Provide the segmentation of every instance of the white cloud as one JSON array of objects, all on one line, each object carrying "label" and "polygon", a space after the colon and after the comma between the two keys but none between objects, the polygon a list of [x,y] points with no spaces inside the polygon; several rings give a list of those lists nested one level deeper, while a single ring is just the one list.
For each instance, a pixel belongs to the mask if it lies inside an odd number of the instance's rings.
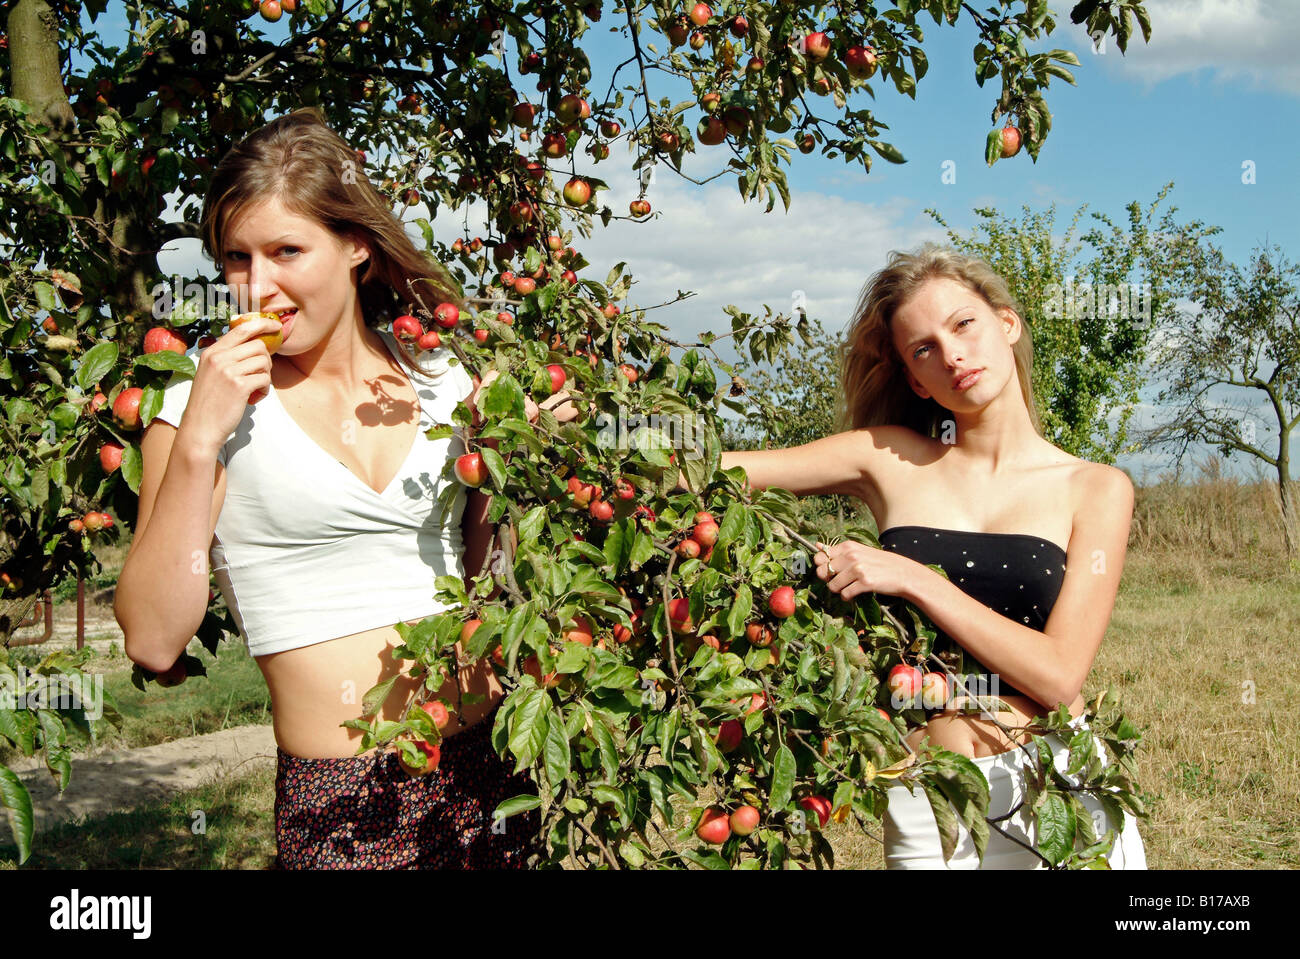
[{"label": "white cloud", "polygon": [[1120,53],[1110,35],[1100,56],[1095,55],[1082,25],[1069,25],[1079,40],[1074,48],[1085,65],[1094,55],[1105,68],[1142,82],[1148,88],[1162,81],[1187,74],[1198,75],[1207,69],[1213,82],[1222,85],[1244,81],[1250,89],[1265,89],[1293,95],[1300,94],[1300,65],[1295,58],[1294,39],[1300,32],[1300,5],[1291,0],[1145,0],[1152,26],[1150,43],[1144,41],[1136,23],[1125,54]]}]

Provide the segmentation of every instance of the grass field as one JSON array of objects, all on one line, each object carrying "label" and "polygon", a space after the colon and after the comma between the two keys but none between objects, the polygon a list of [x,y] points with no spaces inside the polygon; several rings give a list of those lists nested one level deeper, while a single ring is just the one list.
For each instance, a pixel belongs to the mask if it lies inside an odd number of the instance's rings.
[{"label": "grass field", "polygon": [[[1127,561],[1111,625],[1085,690],[1087,698],[1113,684],[1145,736],[1138,754],[1139,782],[1149,798],[1150,818],[1139,823],[1152,869],[1268,869],[1300,867],[1300,722],[1290,708],[1300,691],[1290,657],[1300,630],[1300,569],[1286,561],[1277,522],[1276,494],[1266,486],[1250,486],[1211,476],[1196,486],[1162,485],[1140,488]],[[266,868],[273,857],[273,773],[263,771],[176,796],[168,803],[38,834],[29,868]],[[240,669],[257,669],[245,656],[244,663],[222,662],[207,681],[193,682],[197,699],[185,706],[140,703],[139,730],[126,736],[189,735],[184,715],[215,717],[221,702],[242,703],[235,715],[252,716],[255,685],[238,678]],[[884,861],[878,841],[845,824],[831,830],[838,868],[880,868]],[[206,833],[193,834],[191,812],[205,810]],[[13,848],[0,845],[0,865],[13,866]]]}]

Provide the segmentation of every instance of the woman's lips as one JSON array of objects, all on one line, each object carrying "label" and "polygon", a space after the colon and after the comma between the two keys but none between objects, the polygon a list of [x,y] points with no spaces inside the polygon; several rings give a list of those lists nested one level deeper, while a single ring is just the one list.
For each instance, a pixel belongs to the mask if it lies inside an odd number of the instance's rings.
[{"label": "woman's lips", "polygon": [[982,369],[973,371],[967,374],[956,384],[954,388],[959,391],[965,391],[974,385],[980,378],[982,374]]}]

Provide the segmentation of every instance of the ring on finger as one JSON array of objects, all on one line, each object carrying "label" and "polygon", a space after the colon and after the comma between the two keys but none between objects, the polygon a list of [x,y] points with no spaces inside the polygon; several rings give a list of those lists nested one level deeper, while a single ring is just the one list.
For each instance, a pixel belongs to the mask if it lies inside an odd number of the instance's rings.
[{"label": "ring on finger", "polygon": [[827,568],[829,574],[833,576],[836,572],[833,567],[832,561],[828,561]]}]

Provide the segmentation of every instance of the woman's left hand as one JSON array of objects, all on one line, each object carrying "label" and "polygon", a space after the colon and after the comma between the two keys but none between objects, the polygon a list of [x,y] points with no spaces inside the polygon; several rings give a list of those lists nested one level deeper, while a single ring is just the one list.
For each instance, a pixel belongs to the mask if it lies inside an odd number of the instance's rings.
[{"label": "woman's left hand", "polygon": [[831,591],[837,593],[841,599],[848,600],[863,594],[874,593],[904,597],[919,574],[926,572],[926,568],[907,557],[851,540],[847,540],[832,546],[817,542],[818,550],[813,557],[818,577],[827,583]]}]

